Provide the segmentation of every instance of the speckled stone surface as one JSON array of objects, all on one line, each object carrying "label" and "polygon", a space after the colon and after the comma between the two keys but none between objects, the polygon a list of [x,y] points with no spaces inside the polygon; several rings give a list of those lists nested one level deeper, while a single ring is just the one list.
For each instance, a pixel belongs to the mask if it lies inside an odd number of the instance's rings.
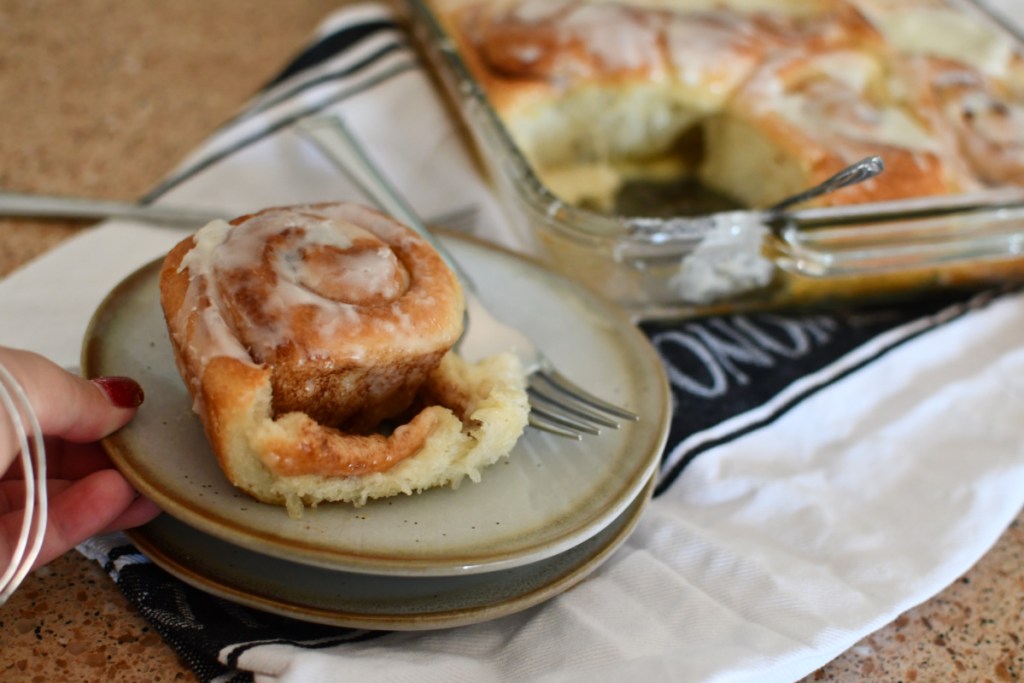
[{"label": "speckled stone surface", "polygon": [[[178,0],[156,3],[145,0],[0,0],[0,189],[112,199],[133,199],[150,188],[289,60],[325,14],[341,3],[324,0],[264,0],[259,3],[238,3],[231,0]],[[811,676],[807,681],[1019,681],[1024,677],[1024,518],[1018,518],[994,547],[971,571],[929,602],[907,612]],[[195,677],[126,601],[99,567],[73,552],[30,576],[8,604],[0,608],[0,681],[195,681]],[[76,223],[0,220],[0,277],[82,229]]]}]

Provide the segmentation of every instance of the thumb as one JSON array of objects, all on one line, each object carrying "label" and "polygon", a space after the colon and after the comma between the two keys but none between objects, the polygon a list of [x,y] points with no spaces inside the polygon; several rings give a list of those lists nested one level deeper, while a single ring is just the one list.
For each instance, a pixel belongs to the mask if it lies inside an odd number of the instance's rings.
[{"label": "thumb", "polygon": [[24,390],[36,414],[44,434],[81,442],[94,441],[115,431],[130,420],[143,399],[142,389],[136,382],[127,378],[98,378],[92,381],[84,379],[62,368],[46,358],[31,352],[0,347],[0,361],[14,376]]}]

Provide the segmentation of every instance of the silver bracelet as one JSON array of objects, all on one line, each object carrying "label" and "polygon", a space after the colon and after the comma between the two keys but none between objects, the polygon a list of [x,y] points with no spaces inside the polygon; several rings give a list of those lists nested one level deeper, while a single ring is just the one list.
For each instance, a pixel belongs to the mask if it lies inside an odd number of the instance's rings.
[{"label": "silver bracelet", "polygon": [[25,500],[21,530],[7,568],[0,577],[0,605],[4,604],[22,582],[31,569],[40,552],[47,523],[47,503],[45,447],[38,419],[22,387],[8,370],[0,363],[0,405],[3,409],[0,419],[8,419],[17,438],[25,488]]}]

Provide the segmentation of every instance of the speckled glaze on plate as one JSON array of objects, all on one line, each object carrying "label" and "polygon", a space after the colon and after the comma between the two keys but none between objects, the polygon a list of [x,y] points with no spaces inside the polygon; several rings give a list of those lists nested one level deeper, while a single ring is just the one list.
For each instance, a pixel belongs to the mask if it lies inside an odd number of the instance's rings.
[{"label": "speckled glaze on plate", "polygon": [[418,630],[462,626],[502,617],[537,605],[573,587],[604,563],[629,535],[649,499],[654,481],[616,518],[593,537],[553,557],[514,568],[462,576],[414,577],[371,575],[333,570],[291,562],[248,550],[207,535],[165,514],[147,525],[128,532],[135,545],[157,565],[196,588],[237,603],[305,621],[356,628],[398,630]]},{"label": "speckled glaze on plate", "polygon": [[448,244],[500,316],[531,334],[562,371],[598,395],[631,409],[642,419],[576,442],[528,429],[509,458],[484,471],[481,483],[464,482],[458,490],[436,489],[417,495],[376,500],[359,509],[346,504],[322,504],[295,521],[280,507],[259,503],[229,484],[218,467],[175,365],[159,303],[157,262],[138,270],[115,288],[99,308],[85,337],[82,366],[86,375],[128,375],[141,382],[147,401],[131,423],[104,442],[114,462],[136,487],[174,517],[207,534],[254,551],[291,561],[351,572],[413,576],[448,576],[502,570],[550,558],[591,538],[613,521],[635,500],[655,470],[667,436],[670,402],[663,367],[645,337],[615,308],[571,282],[522,257],[465,239],[448,238]]}]

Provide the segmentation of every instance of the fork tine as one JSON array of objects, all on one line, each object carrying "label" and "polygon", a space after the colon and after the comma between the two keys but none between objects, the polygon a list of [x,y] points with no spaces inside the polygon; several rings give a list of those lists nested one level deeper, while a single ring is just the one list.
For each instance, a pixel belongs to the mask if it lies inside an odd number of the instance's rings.
[{"label": "fork tine", "polygon": [[529,425],[536,429],[550,433],[559,437],[579,441],[583,440],[581,433],[557,426],[535,416],[529,417]]},{"label": "fork tine", "polygon": [[559,372],[549,363],[545,363],[543,367],[534,374],[535,379],[543,380],[550,387],[565,396],[573,398],[601,412],[627,420],[637,421],[640,417],[627,410],[596,397],[570,380]]},{"label": "fork tine", "polygon": [[601,430],[591,425],[577,422],[550,412],[541,407],[531,405],[529,417],[529,424],[538,429],[561,436],[578,440],[582,439],[583,434],[598,435]]},{"label": "fork tine", "polygon": [[570,415],[564,414],[551,409],[547,406],[531,403],[530,410],[530,415],[535,415],[547,422],[556,424],[567,429],[573,430],[579,433],[585,433],[593,435],[600,435],[600,429],[598,426],[582,421],[575,419]]},{"label": "fork tine", "polygon": [[568,403],[563,395],[558,394],[553,395],[554,391],[546,386],[534,384],[532,377],[527,389],[531,404],[539,407],[568,419],[577,418],[596,425],[616,429],[620,428],[620,423],[584,407],[574,399],[572,403]]}]

